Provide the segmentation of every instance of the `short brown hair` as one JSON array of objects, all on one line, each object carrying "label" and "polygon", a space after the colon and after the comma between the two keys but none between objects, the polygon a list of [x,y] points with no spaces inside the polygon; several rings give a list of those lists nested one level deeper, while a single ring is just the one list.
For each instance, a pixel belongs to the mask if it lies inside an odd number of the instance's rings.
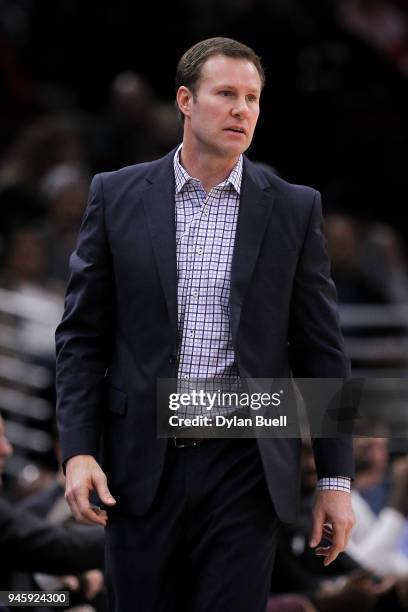
[{"label": "short brown hair", "polygon": [[[218,55],[240,59],[246,59],[254,64],[257,70],[261,80],[261,88],[265,83],[265,72],[260,57],[249,47],[233,39],[222,37],[213,37],[199,42],[187,50],[183,55],[178,63],[176,72],[175,83],[176,94],[180,86],[186,86],[195,96],[203,65],[209,58]],[[184,115],[179,111],[180,116],[184,119]]]}]

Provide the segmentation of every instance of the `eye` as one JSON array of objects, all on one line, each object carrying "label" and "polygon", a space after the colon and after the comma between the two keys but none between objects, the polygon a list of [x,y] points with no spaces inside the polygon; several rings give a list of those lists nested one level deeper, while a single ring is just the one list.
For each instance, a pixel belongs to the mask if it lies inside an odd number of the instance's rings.
[{"label": "eye", "polygon": [[251,94],[247,96],[248,101],[252,102],[256,102],[257,100],[257,96],[252,94]]},{"label": "eye", "polygon": [[232,96],[233,94],[233,92],[229,90],[221,90],[223,91],[218,92],[222,95],[226,97],[228,96]]}]

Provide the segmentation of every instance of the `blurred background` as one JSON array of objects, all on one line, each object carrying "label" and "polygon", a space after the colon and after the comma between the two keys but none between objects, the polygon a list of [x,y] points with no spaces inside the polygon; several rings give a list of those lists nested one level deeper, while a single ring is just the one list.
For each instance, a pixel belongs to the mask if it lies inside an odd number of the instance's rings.
[{"label": "blurred background", "polygon": [[[379,427],[379,439],[389,438],[390,426],[401,434],[384,445],[381,467],[375,472],[376,455],[365,445],[360,450],[363,468],[379,475],[363,482],[368,489],[391,479],[393,461],[407,456],[408,295],[408,224],[404,223],[408,189],[407,153],[408,133],[408,5],[404,0],[189,0],[170,3],[90,2],[75,0],[0,0],[0,408],[14,452],[6,463],[3,494],[14,500],[24,499],[54,483],[59,463],[54,421],[54,330],[61,317],[69,256],[74,247],[92,174],[160,157],[181,141],[181,130],[174,107],[174,75],[177,61],[185,50],[200,39],[212,36],[231,36],[253,47],[266,66],[267,84],[261,99],[261,116],[249,158],[272,167],[279,176],[291,182],[310,185],[322,191],[329,252],[341,307],[341,321],[355,375],[371,379],[372,411],[380,419],[386,401],[387,417]],[[388,499],[383,490],[382,507],[374,493],[376,516]],[[399,486],[408,488],[400,474]]]}]

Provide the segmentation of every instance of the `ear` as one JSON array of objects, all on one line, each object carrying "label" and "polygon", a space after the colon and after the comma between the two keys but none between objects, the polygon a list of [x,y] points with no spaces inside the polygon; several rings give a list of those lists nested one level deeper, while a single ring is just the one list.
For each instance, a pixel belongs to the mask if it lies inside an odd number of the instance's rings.
[{"label": "ear", "polygon": [[184,86],[180,86],[177,92],[176,98],[177,102],[179,108],[181,113],[185,116],[190,116],[191,110],[191,106],[193,102],[193,94],[188,88]]}]

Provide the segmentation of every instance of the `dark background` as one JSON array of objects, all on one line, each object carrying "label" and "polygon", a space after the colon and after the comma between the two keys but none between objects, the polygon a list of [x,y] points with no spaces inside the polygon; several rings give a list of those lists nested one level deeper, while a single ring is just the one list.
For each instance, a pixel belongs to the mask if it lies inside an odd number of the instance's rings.
[{"label": "dark background", "polygon": [[[157,97],[168,99],[173,95],[173,80],[176,63],[184,50],[201,38],[217,35],[234,37],[252,46],[262,57],[267,70],[267,86],[263,94],[261,117],[250,155],[254,159],[271,164],[288,181],[310,184],[322,190],[326,210],[336,209],[390,222],[408,237],[408,230],[402,225],[407,189],[406,154],[408,131],[407,68],[400,56],[404,54],[404,36],[382,48],[359,33],[346,27],[339,16],[341,1],[263,0],[196,0],[175,3],[101,2],[85,2],[77,0],[4,1],[0,2],[1,62],[1,79],[4,93],[1,97],[1,154],[29,121],[45,113],[77,109],[90,113],[99,113],[108,105],[110,84],[117,73],[129,68],[148,78]],[[402,23],[406,17],[406,3],[388,1],[386,5],[398,10]],[[384,2],[358,2],[371,18],[372,8]]]}]

